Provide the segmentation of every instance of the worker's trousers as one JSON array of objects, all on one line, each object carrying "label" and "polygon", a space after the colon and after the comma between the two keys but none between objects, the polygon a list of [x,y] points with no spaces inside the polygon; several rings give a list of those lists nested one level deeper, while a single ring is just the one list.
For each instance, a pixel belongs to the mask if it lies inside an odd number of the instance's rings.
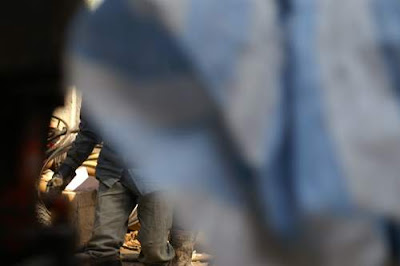
[{"label": "worker's trousers", "polygon": [[172,208],[170,203],[164,200],[161,193],[153,193],[139,197],[118,180],[113,186],[109,187],[100,182],[98,193],[94,228],[92,237],[86,248],[86,252],[94,258],[118,257],[120,247],[122,246],[127,229],[129,216],[139,200],[138,218],[141,224],[141,228],[139,234],[139,240],[142,246],[142,251],[139,259],[146,264],[161,264],[170,261],[175,255],[174,251],[168,240],[168,236],[172,223]]}]

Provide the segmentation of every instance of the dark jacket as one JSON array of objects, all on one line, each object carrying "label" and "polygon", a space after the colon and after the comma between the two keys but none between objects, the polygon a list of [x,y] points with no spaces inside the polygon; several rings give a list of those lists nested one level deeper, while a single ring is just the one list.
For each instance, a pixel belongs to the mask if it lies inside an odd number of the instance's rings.
[{"label": "dark jacket", "polygon": [[[102,139],[94,130],[86,118],[81,113],[81,119],[79,127],[80,130],[70,149],[67,154],[67,157],[63,163],[59,168],[57,172],[65,178],[74,175],[75,170],[86,160],[93,150],[96,145],[102,143]],[[120,180],[124,172],[125,167],[123,166],[122,159],[104,142],[98,160],[96,170],[96,178],[106,185],[110,187],[117,181]]]}]

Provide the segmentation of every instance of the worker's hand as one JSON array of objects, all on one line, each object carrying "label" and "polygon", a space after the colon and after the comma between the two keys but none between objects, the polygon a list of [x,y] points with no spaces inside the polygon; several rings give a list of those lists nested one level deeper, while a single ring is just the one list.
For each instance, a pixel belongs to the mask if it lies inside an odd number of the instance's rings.
[{"label": "worker's hand", "polygon": [[52,178],[52,179],[48,181],[47,185],[46,190],[47,193],[56,194],[61,194],[65,187],[66,187],[67,183],[64,179],[61,174],[55,173]]}]

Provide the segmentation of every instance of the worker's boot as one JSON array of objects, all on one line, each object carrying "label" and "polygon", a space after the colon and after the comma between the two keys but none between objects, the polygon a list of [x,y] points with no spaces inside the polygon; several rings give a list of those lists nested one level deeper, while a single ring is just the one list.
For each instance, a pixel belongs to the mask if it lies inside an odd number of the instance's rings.
[{"label": "worker's boot", "polygon": [[191,266],[193,249],[194,249],[195,238],[195,234],[193,232],[181,230],[171,230],[171,238],[170,242],[174,249],[176,255],[168,265],[171,266]]}]

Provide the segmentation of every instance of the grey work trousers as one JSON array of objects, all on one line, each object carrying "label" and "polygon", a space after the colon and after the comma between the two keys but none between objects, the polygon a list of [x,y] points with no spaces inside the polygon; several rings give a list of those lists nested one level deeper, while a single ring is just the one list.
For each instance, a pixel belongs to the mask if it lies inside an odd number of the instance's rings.
[{"label": "grey work trousers", "polygon": [[[127,229],[129,216],[137,203],[138,196],[119,181],[109,188],[101,182],[99,186],[93,233],[92,237],[87,246],[85,252],[94,258],[119,257],[119,250],[123,243]],[[171,204],[167,203],[164,199],[161,193],[153,193],[139,198],[139,202],[138,217],[141,224],[141,228],[139,234],[139,239],[142,245],[142,251],[140,257],[141,262],[148,264],[162,264],[171,260],[175,255],[174,251],[168,242],[168,235],[171,228],[172,218]]]},{"label": "grey work trousers", "polygon": [[141,227],[140,228],[138,238],[141,244],[141,253],[138,260],[147,265],[163,265],[171,260],[175,257],[174,249],[168,241],[170,231],[172,226],[173,214],[171,202],[167,201],[164,193],[160,192],[156,192],[140,197],[138,208],[138,216]]}]

